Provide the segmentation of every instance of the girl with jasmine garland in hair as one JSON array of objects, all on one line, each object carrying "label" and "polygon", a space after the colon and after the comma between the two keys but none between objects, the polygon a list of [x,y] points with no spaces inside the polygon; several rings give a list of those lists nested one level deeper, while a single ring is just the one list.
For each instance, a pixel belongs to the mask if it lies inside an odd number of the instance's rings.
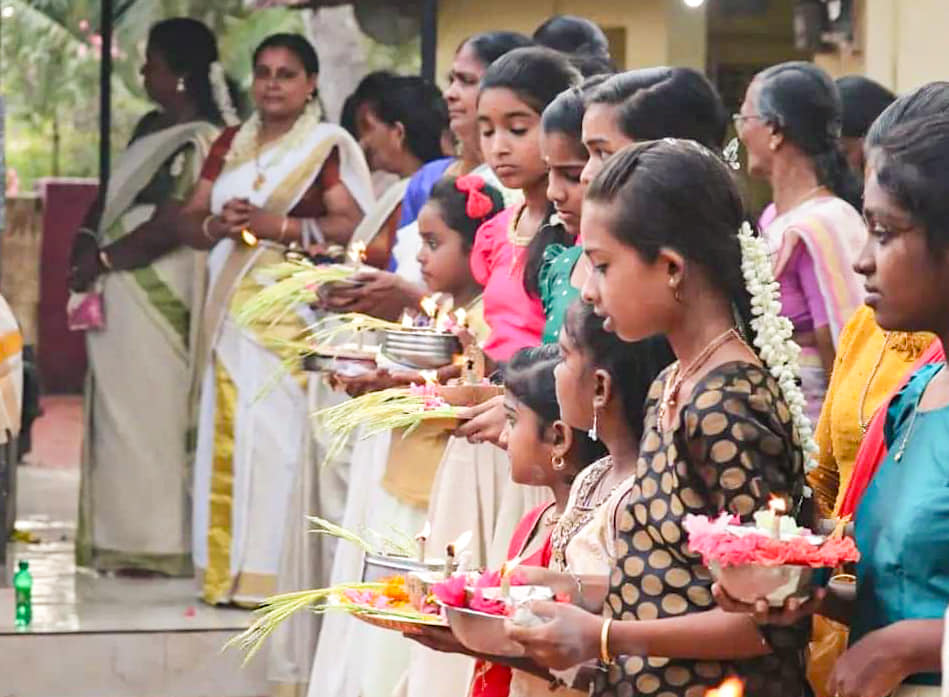
[{"label": "girl with jasmine garland in hair", "polygon": [[116,161],[108,191],[90,210],[73,244],[70,284],[75,292],[101,286],[105,327],[86,332],[89,371],[87,378],[76,563],[102,571],[141,572],[178,576],[191,576],[190,460],[193,454],[189,436],[193,428],[188,398],[196,323],[204,297],[203,270],[205,256],[181,245],[178,212],[198,180],[202,163],[220,127],[237,122],[213,33],[202,23],[188,18],[174,18],[157,23],[150,29],[142,73],[146,93],[160,107],[139,121],[128,147]]},{"label": "girl with jasmine garland in hair", "polygon": [[549,621],[535,628],[508,624],[507,631],[538,663],[561,670],[598,657],[603,662],[593,694],[621,695],[634,685],[636,692],[700,696],[731,673],[743,678],[750,697],[807,695],[803,656],[808,627],[760,628],[749,617],[725,613],[715,607],[709,572],[688,548],[683,522],[687,513],[716,515],[725,509],[746,521],[774,495],[785,497],[797,511],[804,494],[805,453],[814,447],[795,376],[796,353],[786,321],[777,316],[768,253],[744,224],[744,208],[728,167],[715,154],[694,142],[666,139],[628,148],[612,158],[588,188],[581,226],[584,250],[594,269],[581,292],[604,319],[604,327],[627,342],[664,333],[678,361],[660,375],[649,391],[635,482],[618,526],[617,557],[610,577],[581,578],[584,605],[603,608],[604,617],[564,603],[533,603],[532,610]]}]

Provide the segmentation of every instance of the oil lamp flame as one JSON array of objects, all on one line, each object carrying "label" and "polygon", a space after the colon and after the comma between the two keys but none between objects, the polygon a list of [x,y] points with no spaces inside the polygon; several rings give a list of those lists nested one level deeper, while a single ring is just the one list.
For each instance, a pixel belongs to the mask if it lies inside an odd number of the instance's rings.
[{"label": "oil lamp flame", "polygon": [[437,371],[433,370],[421,370],[420,373],[421,377],[424,379],[426,386],[433,386],[438,384],[438,380]]},{"label": "oil lamp flame", "polygon": [[431,533],[431,527],[430,523],[427,519],[422,529],[416,534],[415,539],[418,541],[425,541],[430,537]]},{"label": "oil lamp flame", "polygon": [[458,308],[454,314],[454,318],[457,325],[463,328],[467,328],[467,314],[464,308]]},{"label": "oil lamp flame", "polygon": [[241,238],[244,244],[250,247],[256,246],[258,243],[258,238],[249,229],[245,228],[241,230]]},{"label": "oil lamp flame", "polygon": [[425,296],[420,302],[420,306],[425,313],[430,318],[434,318],[438,309],[438,302],[431,296]]},{"label": "oil lamp flame", "polygon": [[367,252],[367,247],[365,243],[361,241],[356,241],[351,246],[348,254],[350,261],[358,267],[361,263],[365,261]]},{"label": "oil lamp flame", "polygon": [[503,563],[500,570],[501,584],[501,595],[505,597],[510,597],[510,591],[511,577],[514,571],[522,561],[522,556],[516,556],[516,557]]},{"label": "oil lamp flame", "polygon": [[777,515],[786,513],[787,509],[786,501],[783,498],[773,495],[768,505],[771,512]]},{"label": "oil lamp flame", "polygon": [[743,683],[738,677],[732,677],[725,680],[722,684],[715,688],[706,692],[704,697],[743,697],[744,693],[744,688]]},{"label": "oil lamp flame", "polygon": [[414,326],[414,319],[406,312],[404,310],[400,320],[402,328],[409,329]]}]

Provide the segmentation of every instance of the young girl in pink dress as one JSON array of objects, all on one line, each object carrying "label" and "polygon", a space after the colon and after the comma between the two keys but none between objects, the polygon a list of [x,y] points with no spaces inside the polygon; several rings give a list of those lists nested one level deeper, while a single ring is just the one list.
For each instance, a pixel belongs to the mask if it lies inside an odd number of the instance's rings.
[{"label": "young girl in pink dress", "polygon": [[561,92],[579,83],[580,75],[563,55],[543,48],[525,48],[512,51],[493,63],[482,80],[478,104],[478,119],[482,149],[485,159],[505,187],[522,190],[525,201],[506,210],[482,226],[477,235],[471,258],[473,276],[484,286],[485,318],[492,330],[484,350],[493,362],[505,362],[520,348],[540,344],[545,318],[537,287],[537,278],[547,238],[538,232],[546,225],[552,210],[546,196],[547,166],[540,151],[541,115],[548,104]]}]

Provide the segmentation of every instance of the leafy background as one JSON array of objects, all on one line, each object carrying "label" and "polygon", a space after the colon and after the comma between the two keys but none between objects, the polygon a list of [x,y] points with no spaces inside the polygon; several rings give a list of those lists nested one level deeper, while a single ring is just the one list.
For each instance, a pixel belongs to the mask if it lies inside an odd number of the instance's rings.
[{"label": "leafy background", "polygon": [[[20,192],[32,189],[35,179],[46,176],[96,177],[98,164],[99,68],[101,53],[99,0],[0,0],[0,88],[6,100],[6,164],[16,172]],[[113,0],[117,18],[112,49],[113,61],[112,150],[122,150],[137,120],[152,107],[146,99],[139,74],[149,27],[155,22],[172,16],[189,16],[204,21],[216,33],[225,69],[245,90],[250,84],[250,56],[254,48],[265,36],[278,31],[304,32],[305,13],[280,7],[251,11],[244,0]],[[388,67],[411,73],[418,70],[418,40],[398,46],[384,46],[364,38],[369,69]]]}]

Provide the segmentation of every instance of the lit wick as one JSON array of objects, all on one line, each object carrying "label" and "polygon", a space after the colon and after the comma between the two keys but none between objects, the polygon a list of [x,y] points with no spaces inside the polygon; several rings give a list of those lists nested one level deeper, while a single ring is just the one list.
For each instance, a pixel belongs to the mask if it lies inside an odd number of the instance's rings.
[{"label": "lit wick", "polygon": [[782,498],[776,497],[772,497],[769,503],[769,509],[773,515],[772,522],[771,539],[780,540],[781,536],[781,522],[782,514],[786,512],[787,508],[786,503]]},{"label": "lit wick", "polygon": [[424,296],[420,302],[420,306],[423,311],[429,318],[429,325],[434,325],[434,321],[438,310],[438,302],[431,296]]},{"label": "lit wick", "polygon": [[463,533],[453,542],[447,545],[446,552],[446,560],[444,574],[446,579],[451,576],[454,566],[454,557],[464,551],[470,542],[472,535],[470,530]]},{"label": "lit wick", "polygon": [[348,255],[357,272],[359,271],[367,255],[367,245],[362,241],[356,241],[351,246]]},{"label": "lit wick", "polygon": [[422,529],[415,537],[415,539],[418,544],[418,563],[425,563],[425,547],[427,540],[431,533],[431,527],[429,521],[426,521]]},{"label": "lit wick", "polygon": [[510,597],[511,576],[513,572],[521,562],[522,558],[518,556],[511,560],[507,561],[502,564],[500,573],[501,577],[501,596],[506,599]]}]

